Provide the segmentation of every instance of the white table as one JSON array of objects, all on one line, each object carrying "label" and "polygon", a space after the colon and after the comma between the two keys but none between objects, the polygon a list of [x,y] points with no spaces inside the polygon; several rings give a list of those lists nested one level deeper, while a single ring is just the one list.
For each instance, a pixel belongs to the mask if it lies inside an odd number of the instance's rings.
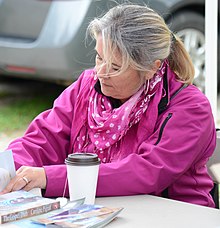
[{"label": "white table", "polygon": [[106,226],[109,228],[113,227],[122,228],[188,228],[220,228],[220,210],[192,204],[186,203],[181,202],[148,195],[140,195],[136,196],[118,197],[114,197],[96,198],[96,204],[100,204],[105,206],[120,207],[125,207],[116,218],[111,223]]},{"label": "white table", "polygon": [[[139,195],[137,196],[115,197],[96,198],[96,203],[104,206],[119,207],[125,207],[116,218],[110,223],[105,228],[220,228],[220,210],[181,202],[148,195]],[[2,225],[0,225],[1,227],[10,228],[21,228],[21,226],[17,226],[16,224],[9,223]],[[30,227],[22,227],[23,228],[32,228]]]}]

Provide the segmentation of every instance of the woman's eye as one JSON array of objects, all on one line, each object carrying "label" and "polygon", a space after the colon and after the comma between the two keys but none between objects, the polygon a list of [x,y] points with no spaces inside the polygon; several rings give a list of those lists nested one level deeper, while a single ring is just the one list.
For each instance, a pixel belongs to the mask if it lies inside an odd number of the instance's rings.
[{"label": "woman's eye", "polygon": [[96,55],[96,59],[100,61],[102,61],[102,58],[98,55]]},{"label": "woman's eye", "polygon": [[111,70],[118,71],[120,70],[120,68],[113,65],[111,68],[113,69]]},{"label": "woman's eye", "polygon": [[120,69],[112,67],[112,70],[117,71]]}]

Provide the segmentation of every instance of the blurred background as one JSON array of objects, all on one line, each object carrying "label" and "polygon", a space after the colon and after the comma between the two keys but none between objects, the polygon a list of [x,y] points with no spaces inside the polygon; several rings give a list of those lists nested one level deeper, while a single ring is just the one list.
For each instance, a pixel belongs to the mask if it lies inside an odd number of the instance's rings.
[{"label": "blurred background", "polygon": [[[71,83],[75,80],[83,70],[94,66],[94,43],[90,40],[85,40],[85,34],[87,26],[90,20],[97,16],[101,15],[110,8],[116,5],[115,1],[99,0],[58,0],[54,1],[32,0],[0,0],[0,148],[2,151],[12,139],[23,134],[30,121],[39,113],[51,107],[54,99]],[[196,72],[194,83],[197,86],[205,93],[205,0],[148,0],[144,1],[129,1],[136,3],[145,3],[159,13],[165,20],[172,31],[181,37],[187,50],[190,54],[194,64]],[[217,125],[220,126],[220,111],[218,109],[217,120]],[[216,88],[220,83],[220,73],[218,68],[218,82]],[[218,108],[220,108],[220,97],[218,93]],[[121,3],[125,1],[117,1]]]}]

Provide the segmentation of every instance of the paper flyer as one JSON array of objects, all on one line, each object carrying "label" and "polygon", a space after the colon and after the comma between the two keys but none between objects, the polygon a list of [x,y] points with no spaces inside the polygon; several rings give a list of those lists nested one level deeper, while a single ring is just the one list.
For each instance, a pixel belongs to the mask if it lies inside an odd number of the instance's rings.
[{"label": "paper flyer", "polygon": [[13,157],[12,152],[11,150],[8,150],[0,152],[0,191],[2,191],[9,182],[11,178],[13,178],[16,174],[16,172]]}]

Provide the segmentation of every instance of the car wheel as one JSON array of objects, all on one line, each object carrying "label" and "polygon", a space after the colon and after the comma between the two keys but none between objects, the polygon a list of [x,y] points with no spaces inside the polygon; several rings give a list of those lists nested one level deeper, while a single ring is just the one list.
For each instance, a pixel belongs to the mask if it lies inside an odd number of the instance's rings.
[{"label": "car wheel", "polygon": [[186,49],[189,53],[192,59],[195,69],[195,73],[194,84],[204,92],[205,90],[205,20],[204,16],[195,12],[183,11],[176,14],[174,14],[172,18],[168,22],[172,31],[181,37],[183,42]]}]

